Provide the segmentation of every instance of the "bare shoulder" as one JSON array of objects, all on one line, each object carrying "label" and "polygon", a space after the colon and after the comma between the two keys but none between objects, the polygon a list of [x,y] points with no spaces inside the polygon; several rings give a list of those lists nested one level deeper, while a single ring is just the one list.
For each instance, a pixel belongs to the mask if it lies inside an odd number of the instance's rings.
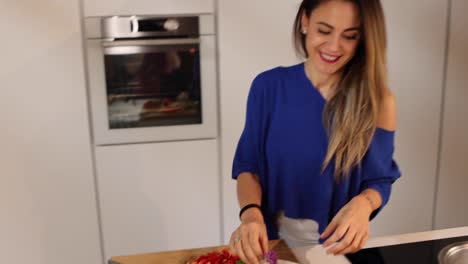
[{"label": "bare shoulder", "polygon": [[384,129],[394,131],[392,130],[396,130],[397,122],[396,105],[396,101],[395,97],[391,91],[390,89],[387,89],[386,93],[383,99],[381,108],[378,119],[377,126]]}]

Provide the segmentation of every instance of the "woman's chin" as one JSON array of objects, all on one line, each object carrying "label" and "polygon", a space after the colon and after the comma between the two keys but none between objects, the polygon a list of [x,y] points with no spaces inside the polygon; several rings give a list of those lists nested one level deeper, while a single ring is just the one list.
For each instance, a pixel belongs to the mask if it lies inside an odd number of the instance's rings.
[{"label": "woman's chin", "polygon": [[319,69],[322,74],[325,75],[332,75],[336,74],[339,70],[341,68],[335,67],[324,67],[321,69]]}]

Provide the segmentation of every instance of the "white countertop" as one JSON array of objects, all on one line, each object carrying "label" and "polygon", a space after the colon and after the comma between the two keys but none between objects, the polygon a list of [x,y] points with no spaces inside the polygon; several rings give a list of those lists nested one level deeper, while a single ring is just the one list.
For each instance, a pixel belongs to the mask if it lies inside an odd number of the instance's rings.
[{"label": "white countertop", "polygon": [[[405,234],[388,236],[383,237],[371,238],[366,245],[365,248],[370,248],[401,244],[440,239],[463,236],[468,236],[468,226],[457,228],[436,230],[423,232]],[[303,264],[311,263],[318,264],[322,263],[333,264],[351,264],[344,256],[334,256],[326,254],[326,248],[324,248],[320,245],[314,245],[316,246],[309,247],[291,248],[291,249],[298,259],[300,263],[305,263]]]}]

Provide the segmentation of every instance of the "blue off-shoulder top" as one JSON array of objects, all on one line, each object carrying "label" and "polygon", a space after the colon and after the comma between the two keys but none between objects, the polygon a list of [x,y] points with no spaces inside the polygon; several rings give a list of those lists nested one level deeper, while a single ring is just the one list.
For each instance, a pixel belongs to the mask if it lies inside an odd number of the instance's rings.
[{"label": "blue off-shoulder top", "polygon": [[282,210],[285,216],[291,218],[311,219],[319,223],[319,232],[322,233],[328,224],[340,209],[355,196],[368,188],[372,188],[379,192],[382,198],[382,206],[371,214],[372,220],[389,200],[392,185],[400,176],[400,171],[393,158],[395,132],[379,128],[375,132],[368,150],[360,164],[353,169],[349,176],[337,183],[334,178],[334,164],[333,160],[322,173],[321,168],[328,146],[328,137],[322,121],[322,114],[326,101],[306,76],[303,62],[289,67],[278,67],[259,74],[252,83],[247,102],[247,108],[245,125],[237,146],[232,167],[232,176],[235,180],[243,172],[250,172],[258,175],[262,189],[262,210],[267,228],[269,239],[278,239],[278,228],[276,224],[276,216]]}]

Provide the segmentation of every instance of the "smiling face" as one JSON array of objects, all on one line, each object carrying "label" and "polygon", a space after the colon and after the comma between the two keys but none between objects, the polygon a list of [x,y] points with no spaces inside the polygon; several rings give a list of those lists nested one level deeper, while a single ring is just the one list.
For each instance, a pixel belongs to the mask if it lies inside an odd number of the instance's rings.
[{"label": "smiling face", "polygon": [[303,13],[301,21],[302,31],[306,35],[305,40],[305,44],[309,62],[313,70],[323,75],[332,75],[339,72],[353,57],[360,42],[361,38],[360,20],[358,7],[353,3],[348,1],[330,0],[321,4],[311,12],[309,18]]}]

